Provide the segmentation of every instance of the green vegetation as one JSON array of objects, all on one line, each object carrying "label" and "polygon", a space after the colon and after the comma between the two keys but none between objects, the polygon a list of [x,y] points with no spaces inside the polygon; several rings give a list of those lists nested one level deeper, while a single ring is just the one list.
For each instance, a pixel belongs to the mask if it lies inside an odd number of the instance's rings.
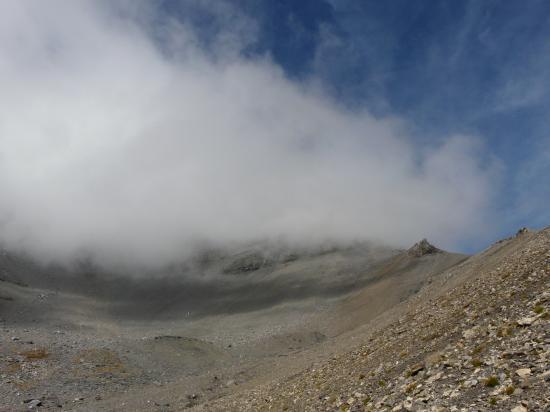
[{"label": "green vegetation", "polygon": [[413,382],[407,386],[405,390],[406,393],[408,394],[414,391],[414,390],[417,386],[417,383],[415,382]]},{"label": "green vegetation", "polygon": [[540,314],[544,312],[544,307],[540,305],[536,305],[533,309],[533,310],[536,314]]},{"label": "green vegetation", "polygon": [[498,385],[499,384],[499,380],[497,376],[492,375],[485,380],[485,386],[490,387],[494,387]]}]

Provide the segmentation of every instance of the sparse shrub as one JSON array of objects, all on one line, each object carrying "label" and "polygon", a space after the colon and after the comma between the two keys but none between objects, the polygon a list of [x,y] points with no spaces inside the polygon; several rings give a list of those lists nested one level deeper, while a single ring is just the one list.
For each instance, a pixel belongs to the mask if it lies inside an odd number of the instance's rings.
[{"label": "sparse shrub", "polygon": [[114,351],[107,349],[86,349],[79,352],[77,356],[72,360],[76,363],[88,362],[95,365],[95,371],[99,373],[117,373],[125,371],[122,361]]},{"label": "sparse shrub", "polygon": [[483,343],[477,346],[472,350],[471,355],[476,355],[481,353],[486,349],[486,345]]},{"label": "sparse shrub", "polygon": [[498,385],[499,383],[499,378],[493,375],[487,378],[484,383],[485,383],[485,386],[490,387],[494,387]]},{"label": "sparse shrub", "polygon": [[497,404],[497,399],[493,397],[489,399],[489,404],[494,406],[495,405]]},{"label": "sparse shrub", "polygon": [[509,386],[507,386],[504,391],[506,395],[512,395],[514,393],[515,389],[515,387],[511,385]]},{"label": "sparse shrub", "polygon": [[378,382],[379,386],[383,387],[384,385],[385,387],[386,383],[384,380],[379,380]]},{"label": "sparse shrub", "polygon": [[408,394],[414,391],[414,389],[417,387],[417,383],[416,382],[412,382],[412,383],[406,386],[405,392]]},{"label": "sparse shrub", "polygon": [[365,378],[365,375],[361,373],[360,375],[359,373],[359,379],[361,380]]},{"label": "sparse shrub", "polygon": [[536,305],[533,309],[533,310],[536,314],[540,314],[544,311],[544,307],[540,305]]},{"label": "sparse shrub", "polygon": [[39,349],[30,350],[22,352],[21,355],[25,356],[28,360],[37,360],[47,358],[49,355],[47,351],[43,348],[39,348]]},{"label": "sparse shrub", "polygon": [[482,361],[478,358],[473,358],[471,362],[473,367],[477,368],[481,366],[482,365]]}]

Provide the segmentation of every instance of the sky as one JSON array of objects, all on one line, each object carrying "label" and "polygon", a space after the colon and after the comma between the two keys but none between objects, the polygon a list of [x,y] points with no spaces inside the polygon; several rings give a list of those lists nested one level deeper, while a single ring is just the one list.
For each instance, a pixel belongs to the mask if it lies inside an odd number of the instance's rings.
[{"label": "sky", "polygon": [[393,115],[407,121],[413,135],[421,144],[439,141],[454,133],[476,136],[486,147],[486,155],[498,158],[503,168],[497,201],[492,206],[499,225],[494,236],[505,235],[520,226],[547,227],[550,217],[550,4],[545,0],[522,2],[500,1],[453,1],[437,0],[428,2],[394,1],[335,1],[314,1],[246,2],[245,12],[260,22],[260,40],[250,49],[257,53],[269,53],[291,78],[304,79],[317,77],[336,99],[353,108],[365,107],[378,116]]},{"label": "sky", "polygon": [[423,2],[397,1],[165,1],[1,1],[0,5],[0,245],[29,253],[43,260],[61,262],[89,258],[106,265],[160,266],[186,258],[199,247],[247,243],[268,239],[304,244],[332,241],[373,240],[405,248],[424,236],[443,248],[472,253],[524,226],[543,227],[550,221],[550,115],[550,5],[547,1]]}]

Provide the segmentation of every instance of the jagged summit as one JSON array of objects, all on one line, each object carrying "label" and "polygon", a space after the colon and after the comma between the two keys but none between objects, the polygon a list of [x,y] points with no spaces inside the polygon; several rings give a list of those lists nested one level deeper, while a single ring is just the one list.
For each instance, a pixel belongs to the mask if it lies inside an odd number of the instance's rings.
[{"label": "jagged summit", "polygon": [[519,229],[516,234],[516,237],[518,237],[522,235],[526,234],[530,232],[528,228],[527,227],[523,227]]},{"label": "jagged summit", "polygon": [[428,242],[428,240],[424,238],[411,247],[408,251],[409,254],[416,257],[420,257],[429,254],[433,254],[438,253],[442,251]]}]

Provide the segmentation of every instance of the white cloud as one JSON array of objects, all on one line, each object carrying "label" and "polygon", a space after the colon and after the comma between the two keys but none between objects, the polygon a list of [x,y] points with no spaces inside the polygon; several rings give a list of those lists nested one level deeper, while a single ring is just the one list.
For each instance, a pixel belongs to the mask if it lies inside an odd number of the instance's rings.
[{"label": "white cloud", "polygon": [[490,167],[480,166],[480,152],[473,138],[456,135],[440,147],[416,147],[398,119],[377,119],[366,111],[352,112],[337,105],[318,90],[288,81],[280,69],[267,59],[246,60],[235,54],[222,57],[203,54],[194,41],[192,28],[180,25],[170,26],[181,52],[174,59],[160,52],[141,25],[110,12],[109,7],[86,2],[7,2],[0,5],[0,242],[47,259],[64,260],[88,253],[103,262],[156,265],[183,258],[196,241],[219,242],[249,241],[267,237],[282,237],[297,241],[376,239],[403,246],[427,235],[446,245],[481,232],[493,176]]}]

